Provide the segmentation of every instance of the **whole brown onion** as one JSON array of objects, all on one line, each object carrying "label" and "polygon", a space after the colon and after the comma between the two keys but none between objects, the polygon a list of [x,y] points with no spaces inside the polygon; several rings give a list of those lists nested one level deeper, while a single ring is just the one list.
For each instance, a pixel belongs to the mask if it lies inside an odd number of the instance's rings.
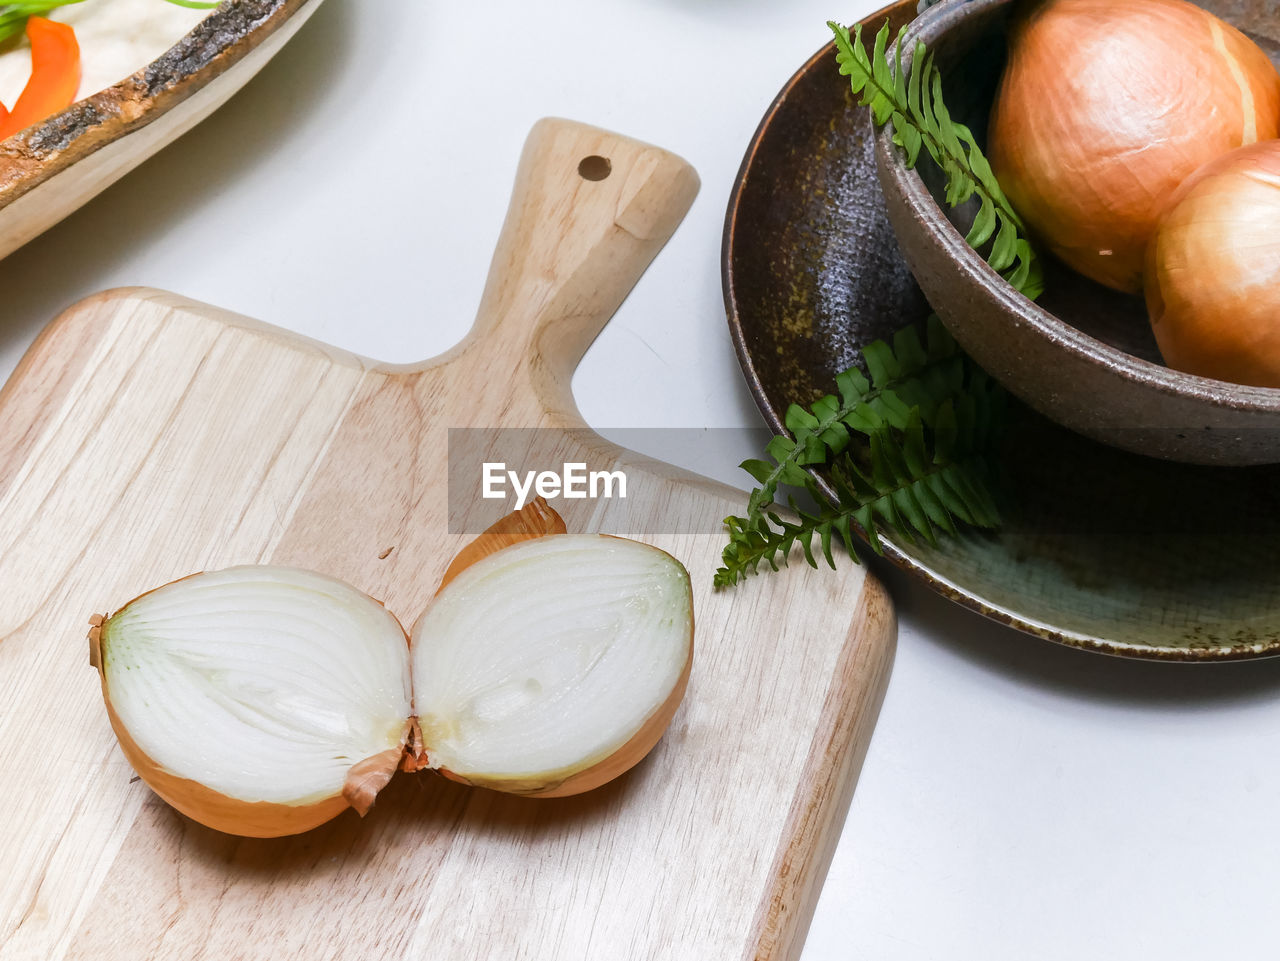
[{"label": "whole brown onion", "polygon": [[993,168],[1013,205],[1043,243],[1074,269],[1110,287],[1133,293],[1141,289],[1145,249],[1175,188],[1202,165],[1236,148],[1280,135],[1280,75],[1260,48],[1239,31],[1204,10],[1182,0],[1035,0],[1020,7],[1011,25],[1008,63],[991,116],[989,147]]},{"label": "whole brown onion", "polygon": [[1240,384],[1280,388],[1280,139],[1245,147],[1212,161],[1186,181],[1175,194],[1150,246],[1146,276],[1146,296],[1153,330],[1166,363],[1179,370]]}]

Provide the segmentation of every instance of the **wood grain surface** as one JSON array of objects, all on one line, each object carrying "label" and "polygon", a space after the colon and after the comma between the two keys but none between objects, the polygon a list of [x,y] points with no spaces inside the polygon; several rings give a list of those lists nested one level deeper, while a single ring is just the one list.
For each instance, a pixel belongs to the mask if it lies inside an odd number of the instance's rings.
[{"label": "wood grain surface", "polygon": [[[786,959],[797,958],[867,744],[893,657],[894,617],[884,590],[858,566],[815,572],[801,564],[725,593],[710,590],[726,513],[742,510],[743,494],[621,449],[586,430],[571,399],[570,376],[583,352],[682,218],[698,187],[692,168],[664,151],[566,121],[542,121],[530,135],[476,325],[467,340],[441,358],[405,368],[379,364],[213,308],[147,289],[108,292],[74,306],[46,329],[0,394],[0,798],[0,961],[194,959],[540,959]],[[539,455],[627,471],[627,501],[552,501],[571,529],[625,533],[661,546],[687,564],[695,587],[695,660],[687,697],[658,748],[632,772],[589,795],[557,800],[521,799],[463,787],[431,774],[399,774],[363,821],[350,811],[304,836],[266,841],[227,837],[185,820],[134,780],[111,732],[87,655],[86,621],[151,587],[197,570],[264,561],[309,567],[352,581],[411,625],[432,596],[451,558],[488,520],[449,514],[446,486],[449,428],[535,427]],[[611,161],[604,180],[579,176],[580,160],[598,155]]]}]

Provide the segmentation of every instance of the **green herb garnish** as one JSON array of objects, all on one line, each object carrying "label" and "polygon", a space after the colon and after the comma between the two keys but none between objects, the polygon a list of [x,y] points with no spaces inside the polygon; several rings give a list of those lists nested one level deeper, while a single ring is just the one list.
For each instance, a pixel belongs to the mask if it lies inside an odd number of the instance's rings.
[{"label": "green herb garnish", "polygon": [[[954,535],[958,524],[990,529],[999,526],[999,513],[990,487],[988,459],[1003,420],[1004,391],[961,350],[933,314],[924,341],[913,326],[897,332],[892,347],[878,340],[861,351],[870,380],[855,367],[836,376],[838,395],[827,395],[808,407],[791,405],[784,421],[791,436],[776,435],[765,450],[769,460],[749,460],[740,465],[762,485],[751,493],[746,517],[726,517],[729,540],[714,579],[716,587],[732,586],[765,563],[775,571],[798,543],[808,564],[817,567],[813,544],[816,535],[822,556],[833,569],[832,536],[838,536],[855,563],[853,525],[864,531],[874,551],[883,552],[877,530],[891,531],[909,542],[920,536],[933,544],[939,530]],[[903,70],[901,31],[889,60],[889,24],[879,31],[869,56],[860,33],[829,22],[835,37],[838,64],[878,127],[893,121],[895,143],[903,149],[906,166],[913,168],[924,150],[946,175],[946,202],[953,208],[977,196],[981,207],[966,239],[1012,285],[1033,300],[1044,290],[1042,268],[1019,220],[969,129],[952,119],[943,102],[940,73],[922,42],[915,45],[911,71]],[[788,497],[795,521],[772,510],[780,485],[806,490],[819,506],[807,513]],[[835,500],[825,497],[811,470],[824,473]]]},{"label": "green herb garnish", "polygon": [[[60,7],[83,2],[86,0],[30,0],[26,2],[0,4],[0,45],[24,32],[27,20],[31,16],[43,16]],[[167,0],[167,2],[180,6],[195,9],[211,9],[217,6],[218,2],[199,2],[199,0]]]},{"label": "green herb garnish", "polygon": [[987,260],[1010,284],[1034,301],[1044,289],[1040,262],[1025,235],[1025,226],[1004,194],[970,128],[952,119],[943,100],[940,74],[924,44],[917,41],[910,73],[903,70],[901,56],[903,31],[899,33],[891,63],[887,55],[889,28],[887,23],[878,34],[870,57],[861,41],[861,26],[856,26],[852,35],[846,27],[829,21],[835,40],[840,74],[848,76],[861,104],[870,107],[875,125],[894,124],[894,142],[903,149],[908,170],[916,166],[922,147],[946,175],[945,202],[955,208],[976,196],[981,204],[966,241],[977,250],[990,243]]},{"label": "green herb garnish", "polygon": [[74,3],[84,2],[84,0],[34,0],[34,2],[0,4],[0,45],[25,31],[26,20],[31,16],[43,16],[57,8]]}]

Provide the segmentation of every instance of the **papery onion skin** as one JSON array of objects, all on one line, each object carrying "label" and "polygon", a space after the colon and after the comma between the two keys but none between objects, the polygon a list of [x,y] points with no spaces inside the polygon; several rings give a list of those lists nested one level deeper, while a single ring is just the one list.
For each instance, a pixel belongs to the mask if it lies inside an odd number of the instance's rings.
[{"label": "papery onion skin", "polygon": [[540,537],[567,533],[567,527],[561,516],[540,495],[526,506],[499,519],[456,555],[442,577],[437,593],[444,590],[457,576],[475,563],[495,552],[513,544]]},{"label": "papery onion skin", "polygon": [[1146,297],[1153,333],[1167,365],[1181,371],[1238,384],[1280,388],[1280,142],[1275,140],[1240,149],[1217,159],[1198,171],[1178,190],[1150,246],[1146,282]]},{"label": "papery onion skin", "polygon": [[1126,293],[1141,291],[1146,247],[1176,187],[1202,165],[1241,146],[1280,136],[1280,74],[1256,44],[1229,24],[1184,0],[1035,0],[1020,7],[1011,25],[1008,64],[992,111],[987,150],[1003,190],[1036,237],[1076,271]]},{"label": "papery onion skin", "polygon": [[[227,795],[197,781],[175,775],[141,749],[114,708],[103,650],[103,634],[111,617],[94,614],[88,635],[90,664],[98,673],[107,716],[126,760],[145,784],[165,802],[200,825],[231,835],[255,838],[271,838],[299,834],[323,825],[351,807],[362,817],[369,812],[378,790],[385,786],[399,767],[413,728],[413,718],[406,718],[401,748],[382,752],[353,765],[342,788],[330,796],[295,804],[245,800]],[[161,588],[154,588],[120,608],[119,613]],[[196,573],[161,587],[201,576]]]}]

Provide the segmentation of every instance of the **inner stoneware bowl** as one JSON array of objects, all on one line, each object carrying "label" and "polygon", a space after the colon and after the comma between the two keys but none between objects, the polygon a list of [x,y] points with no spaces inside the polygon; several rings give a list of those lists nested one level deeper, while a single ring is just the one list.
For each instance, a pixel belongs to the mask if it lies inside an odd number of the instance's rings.
[{"label": "inner stoneware bowl", "polygon": [[[924,153],[916,171],[906,169],[889,125],[876,134],[876,160],[890,218],[907,262],[930,303],[965,350],[1021,400],[1060,424],[1104,443],[1151,456],[1192,463],[1238,465],[1280,462],[1280,390],[1235,385],[1174,371],[1162,364],[1141,298],[1115,293],[1073,272],[1042,251],[1046,266],[1046,293],[1034,304],[1012,288],[963,240],[975,212],[970,207],[946,210],[942,175]],[[1016,0],[946,0],[923,13],[912,25],[910,48],[918,38],[935,54],[949,111],[984,143],[987,121],[1005,61],[1007,22]],[[1203,0],[1197,4],[1242,30],[1258,43],[1274,63],[1280,63],[1280,12],[1274,4],[1248,0]]]}]

